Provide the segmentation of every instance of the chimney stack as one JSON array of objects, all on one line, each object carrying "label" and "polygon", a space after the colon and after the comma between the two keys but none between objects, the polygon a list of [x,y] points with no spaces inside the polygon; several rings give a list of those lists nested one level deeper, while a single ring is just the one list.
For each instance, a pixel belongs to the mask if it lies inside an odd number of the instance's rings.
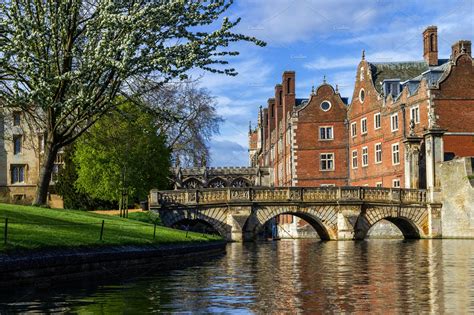
[{"label": "chimney stack", "polygon": [[465,53],[471,56],[471,41],[467,40],[460,40],[458,41],[452,45],[452,50],[451,57],[453,60],[456,59],[457,56],[463,53]]},{"label": "chimney stack", "polygon": [[423,39],[424,51],[423,55],[424,59],[428,64],[430,66],[438,66],[438,49],[437,26],[428,26],[423,33]]}]

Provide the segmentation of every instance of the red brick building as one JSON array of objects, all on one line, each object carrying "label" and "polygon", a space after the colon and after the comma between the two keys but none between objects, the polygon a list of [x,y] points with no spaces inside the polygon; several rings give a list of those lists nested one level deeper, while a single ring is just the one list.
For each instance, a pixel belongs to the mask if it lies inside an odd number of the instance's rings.
[{"label": "red brick building", "polygon": [[437,27],[431,25],[423,33],[423,61],[377,63],[366,60],[364,52],[356,71],[356,79],[350,104],[339,94],[338,90],[325,82],[304,99],[295,98],[295,72],[284,71],[281,84],[276,84],[274,98],[269,99],[267,107],[260,110],[256,129],[250,131],[250,161],[252,166],[268,166],[274,169],[274,186],[313,186],[334,185],[427,188],[434,192],[437,186],[436,174],[437,162],[463,156],[474,156],[474,70],[470,41],[464,40],[453,43],[450,59],[439,59]]}]

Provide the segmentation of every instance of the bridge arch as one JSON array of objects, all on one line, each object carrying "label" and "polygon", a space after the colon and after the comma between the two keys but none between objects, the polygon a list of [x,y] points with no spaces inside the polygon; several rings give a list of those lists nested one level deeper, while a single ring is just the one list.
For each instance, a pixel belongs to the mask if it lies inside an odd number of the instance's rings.
[{"label": "bridge arch", "polygon": [[175,210],[171,211],[167,210],[159,210],[160,217],[162,221],[165,226],[172,227],[177,225],[181,222],[194,221],[199,221],[204,222],[212,227],[218,234],[224,238],[228,239],[231,232],[231,227],[227,223],[227,215],[226,208],[219,208],[215,208],[203,209],[195,210],[197,209],[191,210],[187,209],[183,210]]},{"label": "bridge arch", "polygon": [[365,239],[370,229],[377,223],[382,220],[386,220],[394,224],[402,233],[405,239],[418,239],[426,236],[428,227],[428,214],[426,210],[420,214],[419,208],[402,208],[389,206],[383,207],[380,206],[376,207],[368,207],[364,212],[360,214],[357,220],[354,231],[355,232],[354,237],[357,240],[361,240]]},{"label": "bridge arch", "polygon": [[259,206],[253,209],[253,212],[245,224],[243,228],[244,235],[247,240],[251,238],[255,239],[259,233],[263,230],[265,223],[279,215],[288,214],[293,215],[302,219],[309,223],[316,231],[322,240],[333,240],[337,239],[337,206],[316,206],[304,207],[275,205],[277,206]]}]

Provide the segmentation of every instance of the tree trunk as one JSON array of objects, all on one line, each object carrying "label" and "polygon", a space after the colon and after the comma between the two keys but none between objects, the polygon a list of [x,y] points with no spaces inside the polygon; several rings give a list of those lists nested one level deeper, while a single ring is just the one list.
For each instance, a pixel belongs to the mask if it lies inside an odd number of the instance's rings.
[{"label": "tree trunk", "polygon": [[41,163],[38,181],[37,187],[36,194],[33,204],[34,205],[42,206],[47,204],[47,198],[49,186],[53,169],[54,162],[58,151],[57,147],[51,143],[46,143],[44,150],[44,154]]}]

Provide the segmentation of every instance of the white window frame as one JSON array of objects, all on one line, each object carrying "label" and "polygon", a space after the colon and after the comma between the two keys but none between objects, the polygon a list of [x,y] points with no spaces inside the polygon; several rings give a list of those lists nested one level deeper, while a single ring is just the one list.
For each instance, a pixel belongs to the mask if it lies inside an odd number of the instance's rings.
[{"label": "white window frame", "polygon": [[[320,153],[320,164],[319,162],[320,167],[320,171],[334,171],[335,169],[335,156],[334,152],[323,152],[325,153]],[[323,161],[326,161],[326,165],[330,165],[327,163],[331,160],[332,168],[327,168],[325,169],[321,166],[323,166]],[[328,158],[323,159],[323,155],[331,155],[332,157],[332,159],[326,159]]]},{"label": "white window frame", "polygon": [[[392,182],[392,188],[401,188],[401,186],[400,179],[393,179]],[[396,184],[397,183],[399,184]]]},{"label": "white window frame", "polygon": [[320,187],[334,187],[337,185],[330,183],[328,184],[320,184]]},{"label": "white window frame", "polygon": [[[381,128],[381,113],[379,112],[374,114],[374,129],[376,130]],[[379,124],[377,127],[377,120]]]},{"label": "white window frame", "polygon": [[[399,124],[398,113],[394,113],[396,114],[392,114],[391,117],[390,122],[391,120],[391,131],[394,132],[399,130]],[[396,125],[395,127],[395,123],[396,121]]]},{"label": "white window frame", "polygon": [[357,136],[357,122],[352,122],[351,125],[351,137],[354,138]]},{"label": "white window frame", "polygon": [[[400,163],[400,148],[399,143],[395,143],[391,145],[392,151],[392,165],[399,165]],[[396,152],[394,149],[396,145],[397,149]],[[396,156],[396,160],[395,158]]]},{"label": "white window frame", "polygon": [[368,132],[367,122],[367,118],[365,117],[361,119],[361,135],[367,134]]},{"label": "white window frame", "polygon": [[375,188],[376,187],[380,188],[383,187],[383,183],[381,182],[376,182],[375,184]]},{"label": "white window frame", "polygon": [[[322,141],[329,141],[334,140],[334,130],[333,126],[320,126],[319,129],[319,140]],[[324,133],[326,137],[327,135],[327,131],[328,129],[331,130],[330,135],[332,137],[328,138],[321,138],[321,130],[324,129],[325,131]]]},{"label": "white window frame", "polygon": [[[415,124],[419,124],[420,122],[420,118],[419,105],[417,105],[410,108],[410,121],[413,120]],[[415,116],[414,114],[415,112]]]},{"label": "white window frame", "polygon": [[[358,150],[353,150],[351,154],[351,163],[352,169],[357,169],[358,167]],[[355,156],[354,154],[355,152]]]},{"label": "white window frame", "polygon": [[369,157],[368,148],[369,147],[366,146],[362,147],[362,167],[367,167],[369,163]]},{"label": "white window frame", "polygon": [[[383,154],[382,151],[382,143],[377,143],[375,144],[374,145],[374,152],[375,152],[374,156],[375,164],[379,164],[382,163]],[[377,146],[380,146],[380,150],[377,150]],[[380,153],[380,159],[378,159],[378,153]]]}]

